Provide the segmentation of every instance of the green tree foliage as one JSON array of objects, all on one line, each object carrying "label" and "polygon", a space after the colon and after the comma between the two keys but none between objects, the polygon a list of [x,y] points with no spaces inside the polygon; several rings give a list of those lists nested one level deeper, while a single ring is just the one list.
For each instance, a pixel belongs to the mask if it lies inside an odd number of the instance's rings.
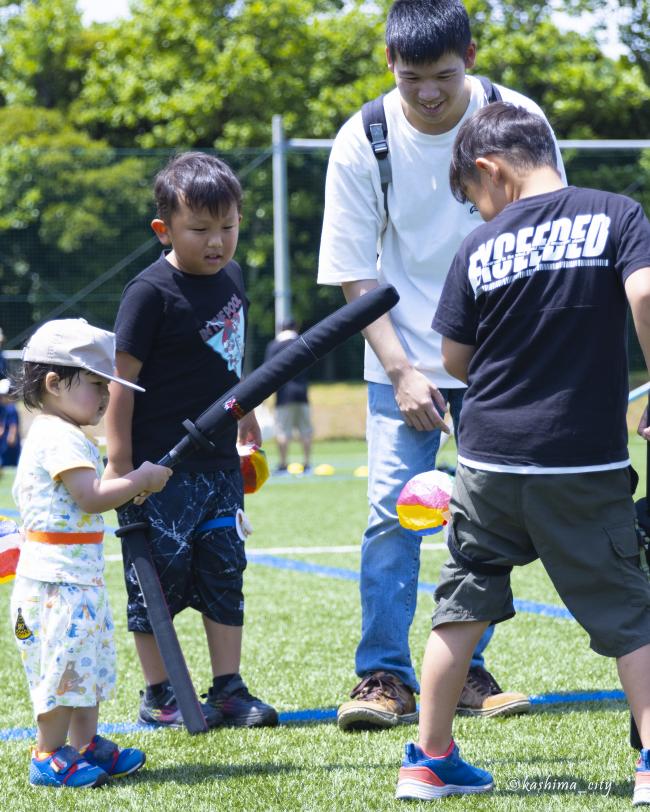
[{"label": "green tree foliage", "polygon": [[650,84],[650,2],[646,0],[619,0],[619,5],[624,13],[620,27],[620,39],[628,48],[632,59],[642,70],[646,83]]},{"label": "green tree foliage", "polygon": [[45,3],[27,2],[13,6],[0,16],[0,39],[2,46],[0,57],[0,93],[7,105],[19,104],[50,108],[66,109],[79,92],[88,54],[88,38],[82,27],[75,0],[49,0]]},{"label": "green tree foliage", "polygon": [[[136,157],[117,159],[110,147],[71,127],[61,111],[14,105],[0,108],[0,281],[3,296],[17,304],[11,315],[19,327],[41,318],[104,270],[142,243],[150,197],[147,161]],[[101,306],[97,309],[89,298],[76,311],[97,323],[111,325],[114,311]],[[103,295],[116,300],[124,278],[117,287],[113,284],[104,289]]]},{"label": "green tree foliage", "polygon": [[70,112],[75,121],[118,146],[174,147],[198,144],[226,149],[269,145],[272,114],[283,113],[288,133],[314,137],[330,136],[338,121],[342,102],[352,111],[372,91],[380,65],[381,19],[364,11],[358,1],[343,10],[337,0],[251,0],[229,4],[212,0],[134,0],[132,19],[106,29],[87,66],[83,90]]},{"label": "green tree foliage", "polygon": [[[602,54],[594,34],[586,37],[574,32],[560,32],[554,23],[549,4],[532,2],[502,3],[468,0],[467,7],[475,22],[474,31],[479,46],[477,68],[494,79],[535,99],[543,107],[559,138],[650,138],[650,87],[645,81],[641,70],[626,59],[615,61]],[[586,3],[568,3],[566,8],[582,8]]]}]

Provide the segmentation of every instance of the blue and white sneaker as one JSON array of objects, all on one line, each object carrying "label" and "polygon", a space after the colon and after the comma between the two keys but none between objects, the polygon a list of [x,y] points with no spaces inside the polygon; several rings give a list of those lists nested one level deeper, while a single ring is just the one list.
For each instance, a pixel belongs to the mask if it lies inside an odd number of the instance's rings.
[{"label": "blue and white sneaker", "polygon": [[140,769],[147,759],[144,752],[135,748],[129,748],[119,749],[115,743],[96,734],[88,746],[81,751],[81,755],[92,765],[100,768],[112,778],[117,778],[129,775]]},{"label": "blue and white sneaker", "polygon": [[466,794],[487,792],[493,788],[492,774],[471,765],[460,758],[458,747],[452,740],[448,752],[442,757],[433,758],[427,757],[420,747],[413,743],[408,743],[405,747],[405,754],[399,774],[396,795],[396,799],[409,799],[430,800],[454,794]]},{"label": "blue and white sneaker", "polygon": [[633,806],[650,805],[650,750],[646,749],[641,749],[636,766],[635,779],[635,784],[633,796]]},{"label": "blue and white sneaker", "polygon": [[36,786],[64,787],[73,788],[90,788],[97,787],[108,782],[109,778],[107,772],[97,766],[92,764],[73,747],[67,745],[60,748],[46,758],[38,759],[33,752],[29,770],[29,783]]}]

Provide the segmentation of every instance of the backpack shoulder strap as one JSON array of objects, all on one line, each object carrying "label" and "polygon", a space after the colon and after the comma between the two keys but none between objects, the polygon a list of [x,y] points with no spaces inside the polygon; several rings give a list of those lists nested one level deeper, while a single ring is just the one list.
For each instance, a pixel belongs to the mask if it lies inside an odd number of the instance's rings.
[{"label": "backpack shoulder strap", "polygon": [[487,77],[480,75],[476,75],[476,77],[480,82],[483,88],[488,104],[489,104],[503,100],[501,94],[497,88]]},{"label": "backpack shoulder strap", "polygon": [[392,179],[392,171],[387,138],[388,129],[383,102],[384,94],[364,104],[361,109],[364,130],[377,160],[380,174],[381,187],[383,192],[385,216],[388,217],[388,202],[387,198],[388,186]]}]

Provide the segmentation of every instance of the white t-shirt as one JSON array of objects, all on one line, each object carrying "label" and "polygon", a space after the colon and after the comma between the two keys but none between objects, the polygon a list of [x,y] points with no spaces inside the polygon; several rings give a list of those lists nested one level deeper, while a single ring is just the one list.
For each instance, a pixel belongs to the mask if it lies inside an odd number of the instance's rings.
[{"label": "white t-shirt", "polygon": [[[33,421],[22,449],[12,493],[20,512],[24,530],[80,533],[103,532],[104,524],[102,514],[86,514],[75,502],[59,477],[62,472],[78,468],[90,468],[101,476],[102,464],[98,449],[92,440],[79,428],[55,416],[39,415]],[[103,543],[71,544],[53,544],[26,540],[22,546],[16,574],[37,580],[103,586],[104,559]]]},{"label": "white t-shirt", "polygon": [[[432,330],[431,325],[445,278],[462,240],[483,221],[478,213],[470,214],[471,204],[460,205],[452,196],[448,178],[452,147],[459,128],[466,119],[487,103],[480,80],[470,76],[472,87],[471,98],[465,115],[454,129],[439,135],[429,135],[416,130],[405,118],[397,88],[387,94],[384,100],[393,181],[388,186],[389,221],[382,236],[385,218],[378,164],[364,131],[360,111],[346,122],[337,135],[330,156],[326,182],[324,218],[319,261],[318,283],[336,285],[346,282],[373,279],[394,285],[400,295],[400,301],[389,314],[411,364],[438,387],[462,387],[463,383],[445,373],[441,359],[441,336]],[[380,361],[366,343],[364,376],[369,382],[390,383]],[[517,92],[498,86],[503,100],[518,104],[542,116],[542,111],[534,102]],[[558,163],[565,178],[558,147]]]}]

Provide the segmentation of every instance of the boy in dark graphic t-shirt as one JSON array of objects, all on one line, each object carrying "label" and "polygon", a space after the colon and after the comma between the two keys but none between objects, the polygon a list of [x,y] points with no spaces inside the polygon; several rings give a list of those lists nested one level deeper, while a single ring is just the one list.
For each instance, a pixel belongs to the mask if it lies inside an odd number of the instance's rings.
[{"label": "boy in dark graphic t-shirt", "polygon": [[[172,159],[156,178],[154,191],[158,213],[151,225],[163,245],[172,248],[125,286],[116,321],[116,366],[124,378],[140,381],[147,390],[142,397],[122,397],[117,391],[106,416],[109,473],[116,475],[133,467],[134,460],[159,459],[185,435],[183,421],[198,416],[241,378],[248,307],[241,268],[233,259],[240,227],[242,190],[231,168],[218,159],[201,153],[186,153]],[[189,606],[202,613],[214,679],[203,711],[209,725],[261,726],[277,724],[277,711],[250,694],[239,673],[244,603],[242,588],[246,557],[236,518],[243,507],[243,490],[236,441],[261,443],[261,434],[253,412],[214,440],[214,449],[198,452],[176,468],[164,500],[152,495],[142,507],[126,506],[118,513],[121,526],[146,519],[149,524],[152,553],[172,617]],[[183,722],[149,623],[133,565],[125,558],[128,628],[133,632],[146,683],[139,711],[140,722],[177,726]]]},{"label": "boy in dark graphic t-shirt", "polygon": [[487,627],[515,615],[509,577],[512,567],[540,559],[564,603],[589,635],[593,650],[614,658],[643,744],[636,775],[635,804],[650,802],[650,584],[640,567],[630,480],[626,422],[627,395],[626,314],[629,302],[646,363],[650,364],[650,225],[639,204],[621,195],[563,186],[555,167],[554,145],[549,127],[540,117],[512,104],[496,103],[479,111],[458,130],[449,171],[452,191],[457,200],[473,202],[487,222],[467,236],[450,267],[432,327],[442,334],[442,360],[448,372],[468,384],[460,419],[458,462],[448,543],[452,557],[443,567],[435,595],[437,603],[423,663],[419,740],[408,744],[398,779],[397,797],[430,799],[448,794],[485,792],[494,786],[491,774],[462,760],[452,737],[452,721],[474,646]]}]

